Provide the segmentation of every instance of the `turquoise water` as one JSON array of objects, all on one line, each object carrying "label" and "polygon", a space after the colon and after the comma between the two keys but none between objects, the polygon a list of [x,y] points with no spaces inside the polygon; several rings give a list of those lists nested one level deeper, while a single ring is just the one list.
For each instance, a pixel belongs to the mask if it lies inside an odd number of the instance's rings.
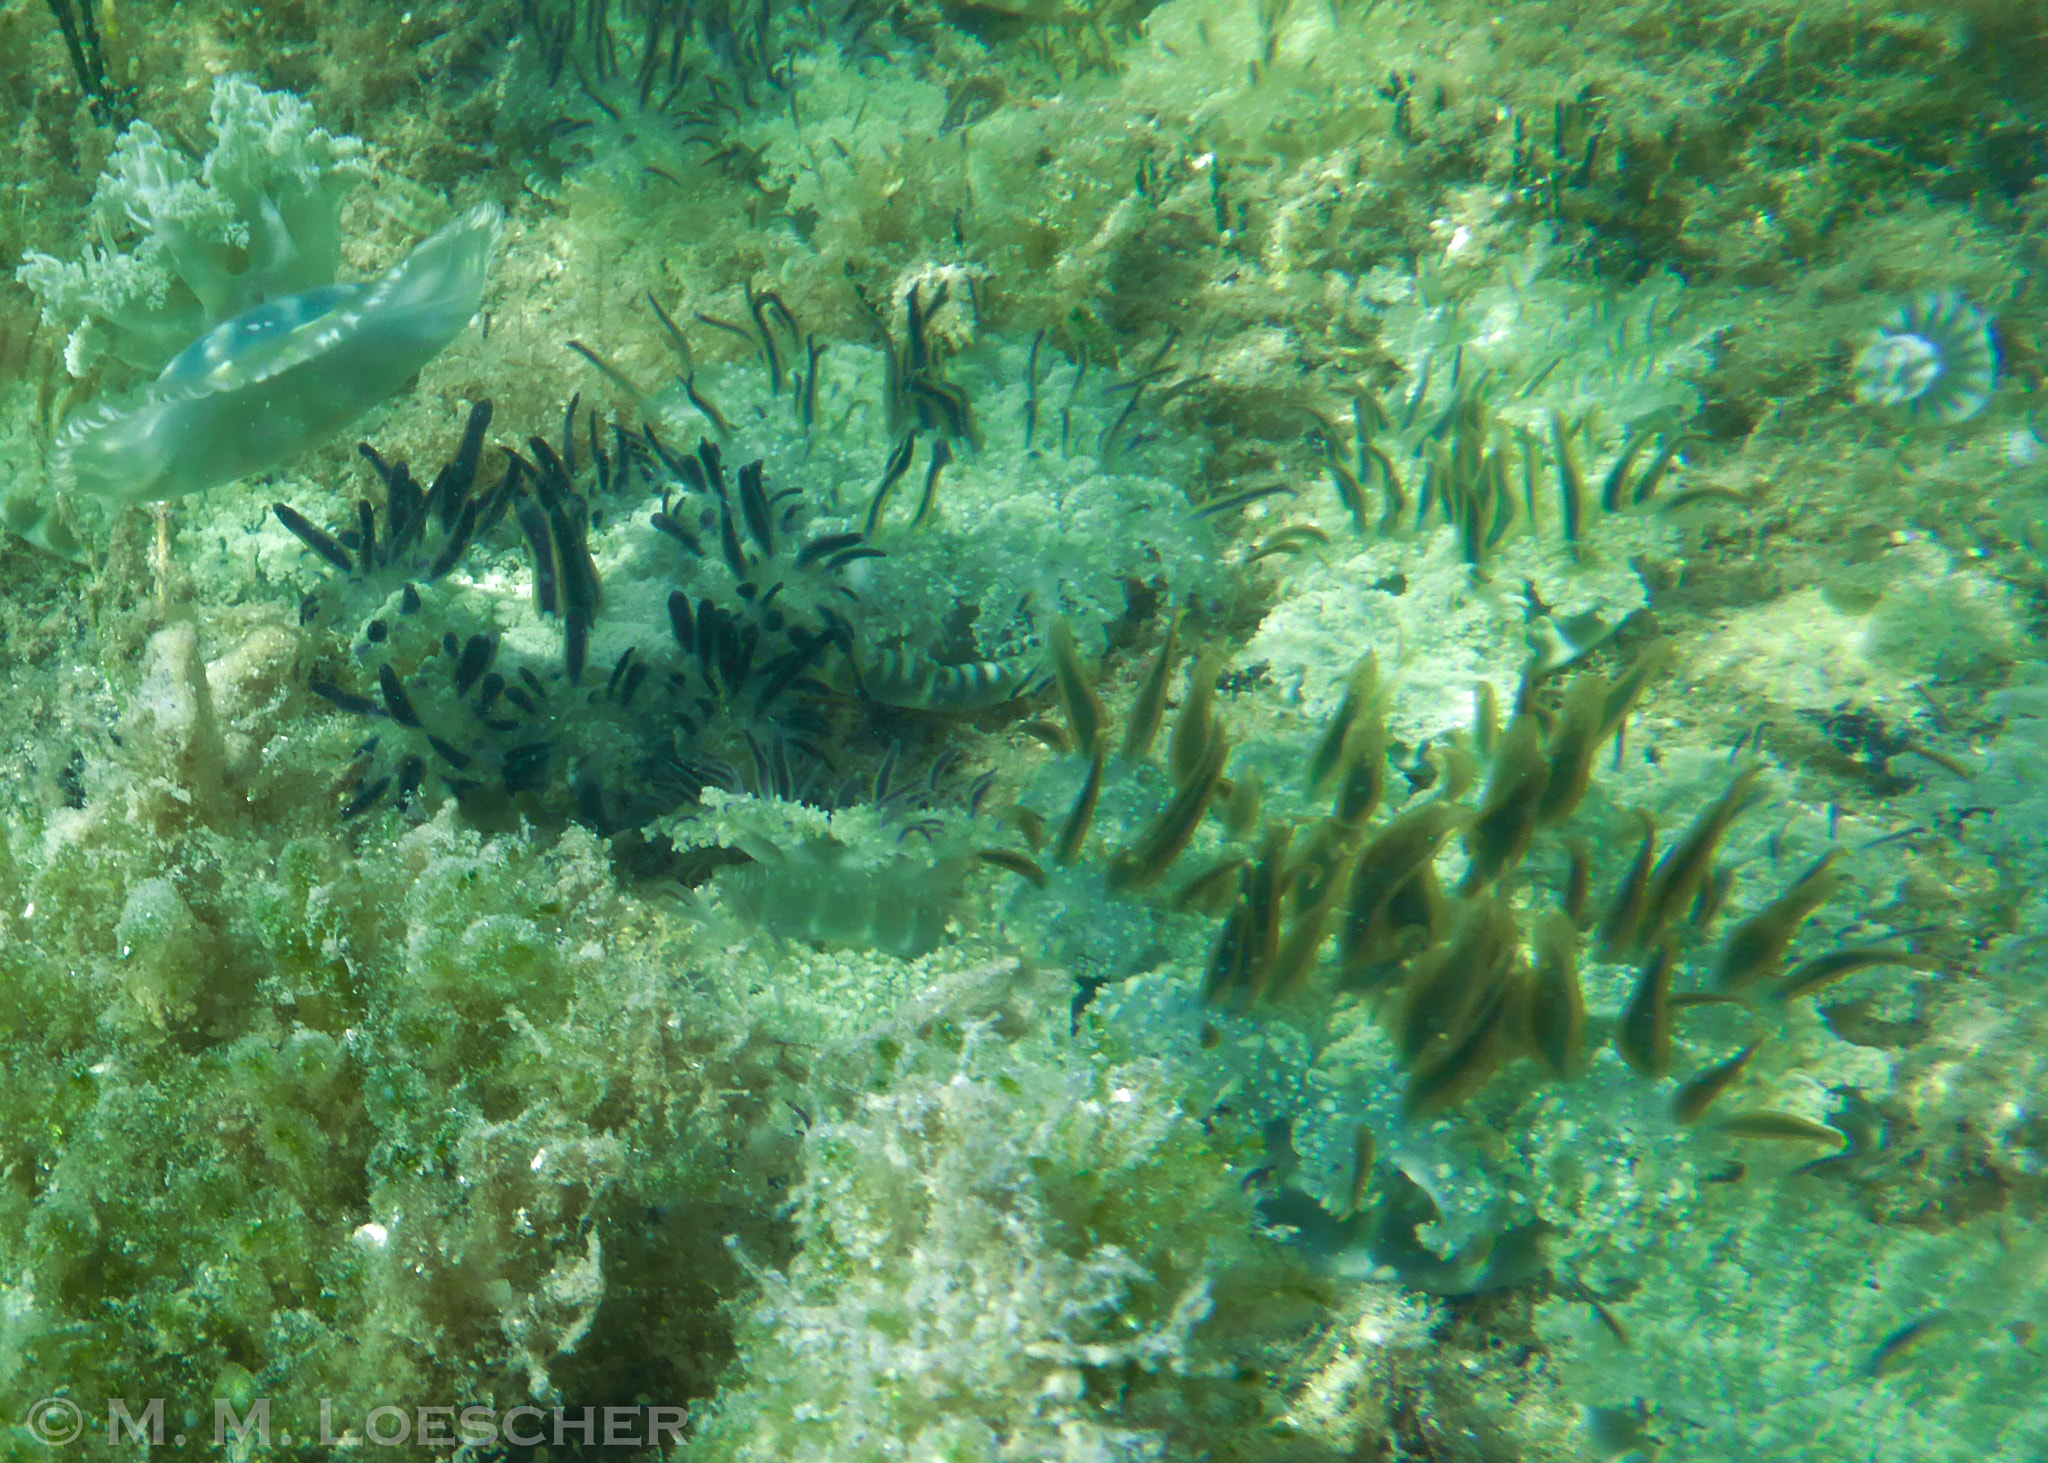
[{"label": "turquoise water", "polygon": [[0,1454],[76,1456],[1035,1460],[2034,1460],[2048,1451],[2042,1070],[2048,748],[2041,625],[2048,452],[2037,418],[2048,32],[2026,7],[1338,4],[684,6],[664,0],[264,6],[58,0],[2,13],[10,171],[0,312],[5,802],[0,834]]}]

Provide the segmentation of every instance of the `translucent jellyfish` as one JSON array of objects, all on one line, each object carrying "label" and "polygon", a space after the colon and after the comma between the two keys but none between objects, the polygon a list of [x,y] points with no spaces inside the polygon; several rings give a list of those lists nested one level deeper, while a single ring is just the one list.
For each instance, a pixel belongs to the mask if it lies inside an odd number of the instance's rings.
[{"label": "translucent jellyfish", "polygon": [[378,279],[354,284],[325,285],[266,301],[211,329],[172,359],[153,383],[69,420],[60,434],[51,466],[55,486],[127,505],[184,495],[268,469],[333,432],[397,389],[458,335],[479,308],[503,218],[495,204],[474,208],[423,242]]},{"label": "translucent jellyfish", "polygon": [[1859,400],[1909,415],[1926,416],[1945,423],[1960,422],[1978,414],[1989,401],[1997,384],[1998,358],[1989,318],[1954,290],[1927,291],[1893,304],[1857,357],[1853,369],[1855,394]]}]

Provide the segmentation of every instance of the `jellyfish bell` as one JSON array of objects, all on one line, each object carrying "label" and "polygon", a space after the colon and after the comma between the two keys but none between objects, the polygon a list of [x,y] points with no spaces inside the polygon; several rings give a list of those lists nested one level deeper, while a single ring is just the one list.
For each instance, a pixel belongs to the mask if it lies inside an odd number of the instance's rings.
[{"label": "jellyfish bell", "polygon": [[171,360],[153,383],[77,415],[61,430],[52,461],[52,478],[60,491],[83,493],[123,506],[181,496],[266,470],[343,427],[400,387],[455,338],[478,310],[504,220],[495,204],[471,209],[424,241],[381,277],[362,283],[321,286],[261,303],[205,333]]},{"label": "jellyfish bell", "polygon": [[1989,317],[1954,290],[1929,290],[1893,304],[1856,358],[1853,367],[1855,394],[1859,400],[1906,416],[1925,416],[1948,424],[1975,417],[1989,402],[1997,385],[1998,357]]}]

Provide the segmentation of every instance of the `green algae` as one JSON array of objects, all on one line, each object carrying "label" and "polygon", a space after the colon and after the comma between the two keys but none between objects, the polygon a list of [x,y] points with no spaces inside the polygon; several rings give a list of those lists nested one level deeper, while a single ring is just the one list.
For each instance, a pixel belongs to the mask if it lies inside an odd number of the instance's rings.
[{"label": "green algae", "polygon": [[[75,1399],[105,1457],[109,1402],[167,1398],[170,1455],[212,1452],[214,1400],[270,1406],[270,1454],[323,1458],[320,1404],[358,1431],[375,1407],[689,1407],[678,1457],[1338,1457],[1991,1458],[2041,1451],[2042,1294],[2040,596],[2048,485],[2032,418],[2048,54],[2019,7],[1802,6],[1239,5],[907,7],[814,35],[808,11],[686,38],[704,94],[639,87],[646,5],[610,4],[615,70],[574,19],[561,71],[517,4],[99,6],[112,86],[167,137],[198,137],[213,75],[247,73],[371,144],[378,166],[342,215],[344,276],[368,275],[461,201],[498,199],[510,221],[487,318],[365,426],[386,457],[436,463],[469,401],[493,399],[503,444],[552,433],[570,393],[642,410],[563,345],[591,341],[693,438],[680,369],[735,423],[728,453],[859,515],[897,436],[877,347],[912,282],[958,291],[938,329],[981,425],[913,532],[908,482],[857,618],[878,642],[953,664],[1038,654],[1055,612],[1072,615],[1120,708],[1179,609],[1182,641],[1215,647],[1235,781],[1262,780],[1273,820],[1319,817],[1297,789],[1352,665],[1378,654],[1395,772],[1449,776],[1483,681],[1508,705],[1541,627],[1599,625],[1596,667],[1658,633],[1673,657],[1575,815],[1603,891],[1633,852],[1636,809],[1673,829],[1726,784],[1731,743],[1765,758],[1770,799],[1722,849],[1734,922],[1837,847],[1843,886],[1797,951],[1911,939],[1938,969],[1873,971],[1791,1013],[1743,1074],[1740,1103],[1835,1123],[1855,1139],[1838,1160],[1685,1133],[1604,1042],[1635,971],[1587,962],[1588,1071],[1560,1087],[1517,1068],[1448,1116],[1405,1122],[1392,1043],[1366,1009],[1218,1015],[1196,1001],[1215,920],[1110,892],[1102,871],[1172,793],[1155,767],[1111,765],[1079,856],[1035,890],[970,860],[1071,807],[1085,771],[1016,730],[1028,714],[840,709],[840,781],[951,750],[997,776],[985,813],[815,809],[732,793],[619,836],[383,812],[342,823],[338,783],[367,732],[308,694],[308,674],[356,650],[299,610],[322,573],[267,515],[280,497],[338,523],[359,493],[347,441],[167,510],[81,525],[75,566],[8,539],[0,631],[6,781],[0,903],[0,1455],[40,1458],[38,1398]],[[1588,514],[1568,548],[1548,497],[1478,558],[1448,526],[1361,523],[1329,476],[1358,398],[1416,407],[1379,447],[1419,474],[1458,382],[1484,378],[1514,451],[1565,423],[1589,497],[1646,422],[1685,430],[1657,502]],[[41,6],[5,8],[8,253],[75,257],[111,141]],[[1954,288],[1993,314],[2009,375],[1980,416],[1949,426],[1880,419],[1854,399],[1853,355],[1883,299]],[[21,289],[0,299],[0,486],[9,527],[49,531],[48,443],[85,392]],[[634,505],[598,533],[608,594],[594,668],[668,643]],[[822,344],[828,388],[813,442],[742,325],[765,288]],[[527,606],[526,560],[499,547],[463,567],[463,620],[551,661],[559,633]],[[1368,1241],[1341,1224],[1362,1122],[1405,1209]],[[1703,1007],[1679,1023],[1676,1083],[1755,1036],[1739,1008]],[[1515,901],[1547,909],[1567,853],[1539,832]],[[687,366],[641,301],[651,290],[689,338]],[[1186,867],[1233,846],[1206,824]],[[1490,1259],[1540,1233],[1541,1261]]]}]

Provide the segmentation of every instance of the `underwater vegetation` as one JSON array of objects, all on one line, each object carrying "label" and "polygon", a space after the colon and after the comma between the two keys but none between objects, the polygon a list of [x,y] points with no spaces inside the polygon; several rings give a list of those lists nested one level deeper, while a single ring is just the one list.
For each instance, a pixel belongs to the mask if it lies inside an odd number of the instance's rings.
[{"label": "underwater vegetation", "polygon": [[447,80],[459,89],[489,95],[495,104],[491,126],[495,141],[543,187],[556,188],[573,174],[594,174],[637,187],[685,188],[681,175],[707,165],[747,178],[760,164],[738,132],[760,113],[801,108],[798,59],[828,52],[851,60],[881,59],[900,49],[908,8],[875,0],[825,7],[756,0],[693,5],[675,0],[524,0],[467,29],[447,63]]},{"label": "underwater vegetation", "polygon": [[100,33],[91,0],[50,0],[50,7],[63,37],[77,83],[85,94],[94,120],[103,123],[120,124],[131,120],[132,95],[110,81]]},{"label": "underwater vegetation", "polygon": [[37,1399],[76,1400],[98,1457],[109,1398],[176,1397],[151,1456],[208,1456],[209,1399],[271,1407],[265,1455],[324,1460],[319,1401],[356,1432],[376,1407],[673,1408],[681,1432],[642,1456],[862,1459],[2022,1459],[2045,1449],[2043,857],[2041,335],[2048,38],[2011,7],[1626,3],[1591,14],[1477,4],[685,4],[664,0],[193,0],[172,9],[73,3],[0,8],[10,290],[0,316],[0,665],[0,1457],[47,1457]]}]

